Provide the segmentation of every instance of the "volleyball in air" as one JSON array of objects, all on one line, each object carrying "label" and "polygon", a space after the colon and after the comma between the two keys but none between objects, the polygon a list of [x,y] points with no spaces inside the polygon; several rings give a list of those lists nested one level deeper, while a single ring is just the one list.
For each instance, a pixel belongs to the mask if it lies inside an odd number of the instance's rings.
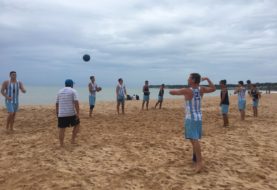
[{"label": "volleyball in air", "polygon": [[86,62],[90,61],[90,55],[86,54],[84,55],[83,56],[83,60]]}]

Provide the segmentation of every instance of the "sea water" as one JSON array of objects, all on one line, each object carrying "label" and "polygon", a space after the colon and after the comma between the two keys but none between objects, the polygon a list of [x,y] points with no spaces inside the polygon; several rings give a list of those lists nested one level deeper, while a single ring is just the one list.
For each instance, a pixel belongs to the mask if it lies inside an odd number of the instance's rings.
[{"label": "sea water", "polygon": [[[64,87],[54,86],[25,86],[27,93],[23,94],[24,93],[20,93],[19,98],[20,105],[44,105],[55,104],[57,94],[59,90],[60,89]],[[102,87],[102,91],[98,92],[97,91],[96,97],[97,101],[116,101],[116,87]],[[88,102],[88,98],[89,94],[88,87],[80,86],[74,86],[74,89],[77,90],[80,102],[84,103]],[[143,99],[143,95],[142,88],[128,88],[126,85],[127,94],[129,94],[132,98],[134,94],[135,95],[138,95],[141,101]],[[157,100],[159,91],[159,88],[150,88],[150,100],[152,99]],[[181,99],[184,97],[182,96],[173,96],[169,94],[169,89],[165,89],[164,93],[164,97],[165,99],[169,98],[174,99]],[[218,90],[214,92],[206,95],[204,96],[219,96],[220,90]],[[4,106],[4,98],[2,95],[0,99],[1,103],[0,105]]]}]

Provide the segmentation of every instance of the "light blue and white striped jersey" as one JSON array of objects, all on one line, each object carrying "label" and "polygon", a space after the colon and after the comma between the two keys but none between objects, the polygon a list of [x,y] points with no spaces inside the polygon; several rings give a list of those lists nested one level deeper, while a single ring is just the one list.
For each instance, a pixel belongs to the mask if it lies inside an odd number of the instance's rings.
[{"label": "light blue and white striped jersey", "polygon": [[244,88],[243,86],[238,93],[238,101],[245,100],[246,90],[245,86]]},{"label": "light blue and white striped jersey", "polygon": [[7,94],[10,98],[11,97],[13,98],[10,100],[6,99],[6,102],[18,104],[19,88],[19,81],[17,81],[14,83],[13,83],[10,81],[9,81],[7,89]]},{"label": "light blue and white striped jersey", "polygon": [[186,107],[186,119],[191,119],[195,121],[201,121],[202,119],[201,102],[201,100],[200,87],[195,89],[191,88],[190,89],[192,90],[193,96],[191,100],[186,100],[185,109]]}]

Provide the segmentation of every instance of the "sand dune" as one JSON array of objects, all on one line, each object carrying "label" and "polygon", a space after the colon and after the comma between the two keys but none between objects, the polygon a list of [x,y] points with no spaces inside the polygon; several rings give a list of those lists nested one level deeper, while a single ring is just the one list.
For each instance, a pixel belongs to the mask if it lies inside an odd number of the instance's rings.
[{"label": "sand dune", "polygon": [[203,101],[203,118],[204,136],[201,143],[205,166],[204,170],[199,174],[194,174],[191,158],[191,144],[183,139],[183,100],[165,100],[163,109],[153,109],[155,101],[150,102],[151,109],[147,111],[140,111],[141,101],[126,101],[126,115],[116,115],[115,102],[98,102],[92,118],[88,118],[88,107],[85,103],[81,105],[81,130],[77,140],[77,145],[70,145],[71,129],[66,129],[65,148],[59,148],[57,128],[57,121],[55,115],[54,106],[22,106],[18,113],[15,125],[16,132],[9,134],[5,132],[6,111],[2,107],[0,113],[0,189],[6,190],[15,189],[114,189],[151,189],[155,190],[168,189],[178,190],[183,189],[211,189],[215,190],[228,189],[249,189],[253,190],[270,189],[277,189],[277,94],[263,96],[259,106],[259,118],[253,118],[250,100],[247,104],[246,121],[240,122],[235,96],[231,96],[230,119],[230,127],[222,128],[222,121],[218,106],[219,100],[214,97],[205,97]]}]

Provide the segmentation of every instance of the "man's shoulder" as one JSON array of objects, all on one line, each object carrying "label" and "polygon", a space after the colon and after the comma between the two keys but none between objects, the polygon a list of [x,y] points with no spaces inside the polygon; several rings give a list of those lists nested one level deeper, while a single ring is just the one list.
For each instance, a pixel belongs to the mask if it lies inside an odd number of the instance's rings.
[{"label": "man's shoulder", "polygon": [[9,81],[10,80],[5,80],[4,82],[3,80],[2,87],[3,88],[7,88]]},{"label": "man's shoulder", "polygon": [[60,89],[58,93],[59,94],[77,94],[77,91],[74,89],[69,87],[65,87],[61,89]]},{"label": "man's shoulder", "polygon": [[5,80],[4,79],[3,84],[8,84],[9,82],[9,80]]}]

